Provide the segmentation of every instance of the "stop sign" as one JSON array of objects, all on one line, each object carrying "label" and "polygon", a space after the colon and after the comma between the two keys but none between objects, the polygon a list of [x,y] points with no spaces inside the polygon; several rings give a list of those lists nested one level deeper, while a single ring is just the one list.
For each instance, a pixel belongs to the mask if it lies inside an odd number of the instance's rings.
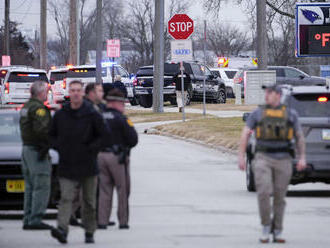
[{"label": "stop sign", "polygon": [[184,14],[176,14],[169,20],[168,25],[168,31],[171,36],[175,39],[186,39],[193,33],[194,29],[194,25],[193,21],[188,15]]}]

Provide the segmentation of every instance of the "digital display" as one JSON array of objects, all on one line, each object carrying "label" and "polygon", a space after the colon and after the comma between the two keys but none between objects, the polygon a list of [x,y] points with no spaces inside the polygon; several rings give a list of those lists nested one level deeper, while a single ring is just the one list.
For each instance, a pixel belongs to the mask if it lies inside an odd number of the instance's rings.
[{"label": "digital display", "polygon": [[300,25],[300,49],[299,54],[302,55],[330,55],[330,26],[316,25]]}]

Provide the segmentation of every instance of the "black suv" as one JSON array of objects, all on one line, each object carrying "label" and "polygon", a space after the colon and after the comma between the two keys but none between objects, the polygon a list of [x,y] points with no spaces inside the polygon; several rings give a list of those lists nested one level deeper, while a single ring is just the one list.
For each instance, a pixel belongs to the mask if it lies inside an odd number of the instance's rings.
[{"label": "black suv", "polygon": [[[213,75],[209,69],[197,63],[190,63],[183,63],[185,72],[189,74],[191,79],[191,85],[188,89],[188,96],[186,100],[186,105],[189,105],[191,100],[203,100],[203,80],[206,79],[206,99],[209,101],[213,101],[217,103],[226,103],[226,93],[224,81],[218,77]],[[153,75],[153,66],[144,66],[139,69],[136,75],[136,79],[134,83],[135,93],[139,100],[140,105],[147,108],[152,106]],[[179,64],[175,63],[164,63],[164,101],[170,101],[174,106],[176,103],[176,96],[175,85],[173,78],[179,71]]]},{"label": "black suv", "polygon": [[[308,182],[323,182],[329,184],[330,182],[330,94],[329,87],[323,86],[296,86],[282,89],[284,92],[282,100],[285,104],[297,111],[302,128],[304,133],[306,145],[306,155],[307,169],[301,172],[296,171],[295,166],[297,160],[293,160],[293,170],[294,172],[291,180],[291,184],[296,184]],[[255,191],[255,187],[253,170],[251,164],[254,158],[256,140],[252,134],[247,149],[247,168],[246,172],[247,186],[248,191]],[[247,119],[248,114],[245,114],[243,120]]]}]

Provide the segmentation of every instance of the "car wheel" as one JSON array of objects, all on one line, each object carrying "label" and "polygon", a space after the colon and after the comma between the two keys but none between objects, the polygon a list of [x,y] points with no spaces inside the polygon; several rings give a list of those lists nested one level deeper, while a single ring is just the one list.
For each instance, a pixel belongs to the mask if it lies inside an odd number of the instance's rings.
[{"label": "car wheel", "polygon": [[187,96],[185,100],[187,100],[185,102],[185,106],[187,106],[191,104],[192,94],[193,91],[191,85],[187,90]]},{"label": "car wheel", "polygon": [[129,100],[129,101],[132,106],[140,105],[139,104],[138,99],[135,97],[134,97]]},{"label": "car wheel", "polygon": [[226,102],[226,93],[225,89],[221,88],[220,88],[218,92],[217,97],[215,100],[216,104],[217,103],[225,104]]},{"label": "car wheel", "polygon": [[140,96],[139,101],[140,106],[145,107],[143,108],[148,108],[152,107],[152,95],[142,95],[144,96]]},{"label": "car wheel", "polygon": [[254,175],[251,163],[251,161],[248,157],[246,160],[246,182],[247,190],[250,192],[255,192],[256,190],[255,184]]}]

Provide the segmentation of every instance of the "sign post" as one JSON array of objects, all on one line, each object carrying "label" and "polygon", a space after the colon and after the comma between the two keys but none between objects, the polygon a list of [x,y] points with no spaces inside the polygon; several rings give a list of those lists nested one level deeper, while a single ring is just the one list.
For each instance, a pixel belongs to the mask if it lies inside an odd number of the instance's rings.
[{"label": "sign post", "polygon": [[184,84],[184,66],[183,61],[189,61],[193,60],[192,44],[192,40],[187,40],[194,30],[194,23],[192,19],[188,15],[184,14],[176,14],[168,21],[168,32],[175,40],[171,42],[171,53],[172,61],[180,63],[181,87],[182,99],[182,117],[185,122],[185,105]]},{"label": "sign post", "polygon": [[[107,40],[107,57],[111,58],[112,62],[114,62],[116,57],[120,57],[120,40],[118,39],[115,39],[111,40]],[[114,63],[112,63],[112,84],[114,81]]]}]

